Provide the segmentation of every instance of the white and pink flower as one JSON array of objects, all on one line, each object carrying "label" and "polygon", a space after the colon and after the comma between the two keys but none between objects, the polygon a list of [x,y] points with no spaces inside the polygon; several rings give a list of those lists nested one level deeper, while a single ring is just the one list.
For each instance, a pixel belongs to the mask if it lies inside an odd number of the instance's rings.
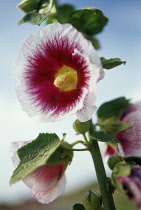
[{"label": "white and pink flower", "polygon": [[[41,166],[23,180],[27,187],[31,189],[31,193],[34,198],[38,200],[37,201],[44,204],[48,204],[48,203],[53,201],[54,200],[63,193],[64,190],[66,185],[66,179],[64,174],[62,177],[62,172],[64,168],[64,164],[62,162],[61,164],[50,166]],[[13,142],[11,145],[11,154],[13,163],[16,168],[20,161],[16,153],[17,150],[21,147],[30,142],[28,141],[24,141],[26,142],[19,141],[21,142]]]},{"label": "white and pink flower", "polygon": [[119,148],[120,151],[123,156],[141,156],[141,102],[138,102],[126,108],[123,114],[120,119],[120,121],[124,122],[130,125],[131,127],[128,129],[124,131],[120,132],[116,134],[116,138],[120,141]]},{"label": "white and pink flower", "polygon": [[97,82],[104,77],[104,74],[101,63],[96,51],[92,45],[91,42],[84,38],[82,34],[69,24],[65,24],[53,23],[42,28],[33,34],[26,40],[17,56],[15,63],[16,69],[15,73],[16,81],[16,90],[18,98],[24,111],[26,111],[29,116],[38,118],[43,122],[53,122],[64,118],[71,114],[75,113],[80,121],[86,121],[90,119],[95,109],[96,87]]},{"label": "white and pink flower", "polygon": [[[131,105],[126,108],[123,113],[119,120],[126,123],[131,126],[131,127],[126,130],[120,132],[115,134],[116,137],[119,141],[118,147],[117,148],[116,144],[108,144],[110,143],[102,144],[104,145],[100,148],[105,157],[105,155],[110,155],[110,156],[115,154],[125,156],[141,156],[141,102],[137,102],[137,103]],[[119,152],[118,150],[119,148]]]}]

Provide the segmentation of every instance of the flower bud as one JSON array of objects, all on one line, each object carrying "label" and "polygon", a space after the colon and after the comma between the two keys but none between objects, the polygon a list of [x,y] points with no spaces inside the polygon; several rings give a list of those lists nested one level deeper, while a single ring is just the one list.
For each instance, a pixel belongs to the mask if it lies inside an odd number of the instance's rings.
[{"label": "flower bud", "polygon": [[113,170],[111,179],[112,183],[114,186],[115,187],[119,189],[120,191],[125,193],[125,191],[121,183],[119,182],[118,181],[118,177],[124,177],[129,175],[131,171],[131,165],[128,163],[124,161],[121,161],[123,162],[119,162],[118,165],[117,163]]},{"label": "flower bud", "polygon": [[123,161],[123,158],[120,156],[114,155],[116,156],[110,156],[108,160],[108,165],[111,170],[113,170],[116,165],[117,164],[122,161]]},{"label": "flower bud", "polygon": [[18,8],[22,10],[23,12],[27,13],[33,11],[33,10],[37,10],[40,2],[42,0],[24,0],[18,4],[17,7]]},{"label": "flower bud", "polygon": [[99,210],[102,204],[102,200],[100,195],[98,193],[94,192],[89,189],[86,195],[85,196],[84,200],[83,198],[83,203],[84,207],[88,210]]},{"label": "flower bud", "polygon": [[73,127],[77,134],[84,134],[88,131],[90,127],[90,122],[91,124],[90,120],[85,122],[81,122],[77,119],[73,124]]}]

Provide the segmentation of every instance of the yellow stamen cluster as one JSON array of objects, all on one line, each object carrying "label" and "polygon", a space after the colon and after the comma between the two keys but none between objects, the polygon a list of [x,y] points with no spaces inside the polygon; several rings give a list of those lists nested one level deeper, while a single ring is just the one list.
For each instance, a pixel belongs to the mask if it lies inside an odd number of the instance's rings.
[{"label": "yellow stamen cluster", "polygon": [[55,75],[54,85],[60,89],[60,91],[68,91],[72,90],[76,88],[78,79],[77,76],[77,72],[73,69],[65,65],[64,65]]}]

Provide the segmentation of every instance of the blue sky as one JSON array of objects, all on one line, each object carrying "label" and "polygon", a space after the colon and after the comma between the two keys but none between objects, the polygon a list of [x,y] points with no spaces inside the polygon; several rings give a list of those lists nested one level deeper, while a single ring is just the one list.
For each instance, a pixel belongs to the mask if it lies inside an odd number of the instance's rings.
[{"label": "blue sky", "polygon": [[[22,17],[22,13],[14,6],[20,2],[17,0],[10,1],[6,0],[1,2],[0,27],[0,44],[1,48],[0,55],[0,98],[1,96],[0,109],[1,125],[0,140],[1,144],[0,151],[0,169],[1,173],[0,184],[0,203],[3,199],[6,202],[15,202],[18,194],[19,200],[24,196],[30,196],[29,190],[20,182],[10,187],[8,182],[13,170],[13,166],[10,158],[9,151],[10,141],[31,140],[37,137],[38,133],[43,132],[52,132],[57,131],[57,134],[61,137],[62,133],[66,132],[68,133],[67,138],[70,143],[76,138],[75,133],[71,128],[73,122],[76,118],[72,115],[70,118],[54,124],[39,124],[29,117],[22,111],[19,103],[16,97],[14,88],[13,67],[13,61],[18,51],[26,38],[33,32],[37,30],[40,26],[34,26],[27,24],[18,25],[17,22]],[[65,2],[74,4],[77,9],[89,7],[95,7],[101,9],[105,15],[109,18],[109,22],[102,33],[96,37],[99,38],[102,48],[98,52],[100,56],[104,56],[106,58],[118,57],[123,60],[127,61],[126,65],[122,65],[109,71],[106,71],[105,77],[98,85],[97,92],[97,106],[104,102],[121,96],[125,96],[132,99],[134,101],[141,100],[141,85],[140,81],[141,75],[141,69],[140,65],[141,57],[141,1],[137,0],[117,0],[113,1],[97,0],[79,0],[75,1],[71,0],[67,1],[61,0],[58,2],[62,3]],[[84,182],[86,176],[88,181],[93,180],[94,173],[93,166],[89,153],[76,153],[73,162],[67,171],[67,176],[68,182],[66,191],[73,190],[74,185],[77,187]],[[81,170],[81,177],[79,173]]]}]

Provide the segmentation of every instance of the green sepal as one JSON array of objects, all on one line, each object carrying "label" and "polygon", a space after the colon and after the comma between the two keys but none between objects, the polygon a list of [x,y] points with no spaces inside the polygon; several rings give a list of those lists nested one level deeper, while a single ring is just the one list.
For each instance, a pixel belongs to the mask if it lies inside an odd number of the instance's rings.
[{"label": "green sepal", "polygon": [[109,168],[112,170],[113,170],[116,165],[124,160],[123,157],[115,155],[114,156],[110,156],[107,163],[108,163]]},{"label": "green sepal", "polygon": [[85,207],[81,204],[79,203],[77,203],[73,205],[73,210],[86,210]]},{"label": "green sepal", "polygon": [[98,110],[97,109],[97,114],[98,118],[102,119],[100,120],[105,120],[105,119],[113,117],[113,118],[118,119],[119,119],[123,112],[127,106],[131,105],[129,100],[124,97],[122,97],[106,102],[100,106]]},{"label": "green sepal", "polygon": [[118,177],[129,176],[131,172],[131,169],[132,165],[131,165],[123,160],[123,161],[120,162],[116,164],[116,165],[113,170],[111,178],[111,181],[114,187],[119,189],[121,192],[126,193],[126,190],[125,190],[120,182],[118,182]]},{"label": "green sepal", "polygon": [[126,130],[131,127],[130,125],[122,121],[119,121],[117,120],[113,117],[109,118],[105,119],[107,120],[103,120],[99,119],[98,121],[98,125],[99,125],[101,130],[105,133],[112,135],[115,135],[113,134],[118,133],[122,131]]},{"label": "green sepal", "polygon": [[53,6],[54,2],[54,0],[44,0],[40,2],[39,1],[38,8],[38,9],[33,10],[27,13],[18,23],[19,24],[25,23],[28,22],[34,25],[40,25],[50,14],[50,12]]},{"label": "green sepal", "polygon": [[72,24],[77,30],[85,34],[92,35],[96,34],[101,32],[106,24],[107,24],[108,20],[108,18],[104,16],[103,12],[100,10],[96,8],[86,8],[84,9],[78,10],[72,11],[74,12],[69,13],[68,20],[68,22]]},{"label": "green sepal", "polygon": [[67,167],[71,162],[73,157],[73,153],[72,146],[68,143],[64,141],[62,141],[58,148],[56,150],[50,157],[47,161],[46,166],[50,166],[57,165],[62,163],[64,164],[62,172],[60,176],[60,178],[62,177]]},{"label": "green sepal", "polygon": [[89,130],[91,123],[91,121],[90,120],[85,122],[81,122],[77,119],[78,120],[75,120],[74,124],[73,122],[73,127],[77,134],[84,134]]},{"label": "green sepal", "polygon": [[115,137],[111,135],[107,134],[103,133],[105,132],[99,131],[94,131],[93,134],[94,135],[90,137],[91,139],[102,142],[106,142],[119,143],[119,140]]},{"label": "green sepal", "polygon": [[19,9],[20,8],[24,13],[28,13],[35,10],[38,10],[40,4],[42,0],[24,0],[17,5]]},{"label": "green sepal", "polygon": [[86,209],[87,210],[97,210],[101,209],[102,204],[102,200],[101,196],[97,193],[92,191],[92,190],[89,189],[84,199],[83,200],[83,204]]},{"label": "green sepal", "polygon": [[126,64],[126,61],[121,61],[121,59],[120,58],[116,58],[106,59],[103,57],[101,57],[101,59],[102,65],[104,69],[111,69],[118,66],[122,64]]},{"label": "green sepal", "polygon": [[10,184],[13,184],[19,181],[24,179],[36,169],[41,166],[46,165],[47,161],[60,145],[61,143],[60,139],[59,138],[56,134],[51,134],[45,133],[47,134],[42,133],[44,134],[39,134],[39,135],[36,139],[24,146],[20,148],[17,152],[18,155],[20,159],[20,162],[16,169],[14,171],[12,176],[10,180]]},{"label": "green sepal", "polygon": [[141,157],[133,156],[129,156],[127,157],[123,157],[124,160],[130,164],[141,165]]}]

